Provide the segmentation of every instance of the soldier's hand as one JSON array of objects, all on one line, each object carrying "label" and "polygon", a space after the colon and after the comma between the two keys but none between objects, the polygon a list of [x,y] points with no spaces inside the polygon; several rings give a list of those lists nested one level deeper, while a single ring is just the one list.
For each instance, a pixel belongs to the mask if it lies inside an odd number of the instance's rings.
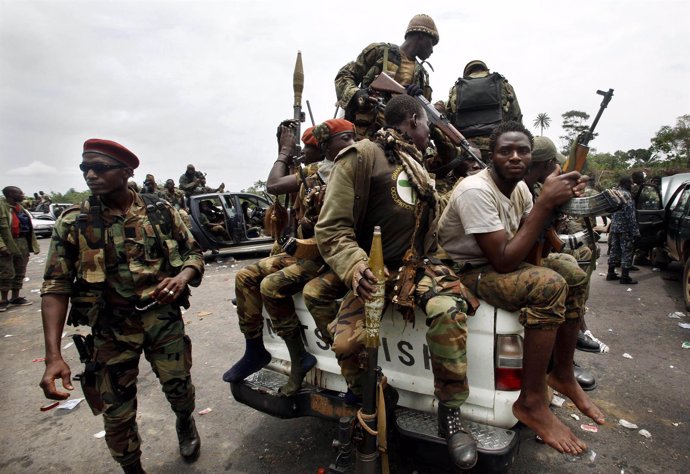
[{"label": "soldier's hand", "polygon": [[374,98],[370,97],[367,91],[363,89],[359,89],[355,94],[353,98],[356,102],[358,109],[362,111],[368,111],[372,109],[376,105],[376,101]]},{"label": "soldier's hand", "polygon": [[43,390],[46,398],[56,400],[63,400],[68,398],[70,394],[66,392],[58,391],[55,382],[56,379],[61,379],[62,385],[66,390],[75,390],[71,382],[71,370],[62,358],[56,361],[46,362],[46,367],[43,376],[39,385]]},{"label": "soldier's hand", "polygon": [[279,154],[284,155],[286,160],[290,160],[293,153],[295,147],[296,141],[295,127],[289,125],[285,125],[281,124],[279,128],[279,134],[278,138],[279,148]]},{"label": "soldier's hand", "polygon": [[421,87],[416,84],[410,84],[404,87],[407,95],[409,95],[413,97],[424,94],[423,93],[423,89]]},{"label": "soldier's hand", "polygon": [[[355,295],[366,301],[371,299],[375,289],[375,285],[379,282],[369,267],[367,262],[360,262],[355,270],[353,274],[352,288]],[[386,276],[389,276],[389,272],[387,268],[384,267],[384,272]]]},{"label": "soldier's hand", "polygon": [[168,304],[174,302],[182,294],[188,282],[180,275],[173,277],[168,277],[161,281],[152,294],[152,297],[161,304]]},{"label": "soldier's hand", "polygon": [[546,203],[548,207],[552,209],[566,202],[574,197],[580,197],[584,192],[588,178],[575,171],[561,174],[560,166],[556,166],[553,172],[545,179],[543,188],[538,200]]}]

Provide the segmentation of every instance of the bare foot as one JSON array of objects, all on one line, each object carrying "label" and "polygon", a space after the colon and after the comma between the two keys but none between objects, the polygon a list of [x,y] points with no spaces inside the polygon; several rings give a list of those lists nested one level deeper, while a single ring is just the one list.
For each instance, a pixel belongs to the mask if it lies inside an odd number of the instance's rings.
[{"label": "bare foot", "polygon": [[597,423],[601,425],[606,421],[604,415],[583,390],[573,376],[571,380],[565,380],[556,376],[553,372],[547,376],[547,382],[549,386],[558,392],[568,397],[582,413],[589,417]]},{"label": "bare foot", "polygon": [[574,435],[571,430],[560,421],[551,411],[546,404],[541,404],[534,406],[523,406],[519,399],[513,405],[512,410],[517,419],[534,431],[545,443],[562,453],[577,455],[585,451],[587,448],[586,444]]}]

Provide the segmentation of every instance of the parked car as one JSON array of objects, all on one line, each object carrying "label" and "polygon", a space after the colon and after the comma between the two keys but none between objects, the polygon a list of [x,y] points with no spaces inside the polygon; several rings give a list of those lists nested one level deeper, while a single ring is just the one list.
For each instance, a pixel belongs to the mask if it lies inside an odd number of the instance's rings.
[{"label": "parked car", "polygon": [[49,206],[49,210],[48,214],[54,218],[55,219],[57,219],[61,214],[64,210],[72,206],[74,206],[74,204],[70,203],[51,203]]},{"label": "parked car", "polygon": [[52,231],[55,224],[55,219],[50,215],[45,213],[31,212],[31,220],[35,235],[38,237],[49,237],[52,235]]},{"label": "parked car", "polygon": [[271,205],[271,201],[265,197],[249,193],[214,193],[190,196],[188,205],[191,223],[191,230],[195,238],[204,251],[216,251],[221,250],[233,253],[252,252],[269,252],[273,245],[273,238],[265,234],[263,228],[263,219],[267,208]]},{"label": "parked car", "polygon": [[674,260],[684,266],[683,279],[683,294],[686,307],[690,311],[690,173],[676,175],[662,178],[660,187],[650,184],[643,185],[636,197],[637,214],[641,232],[640,247],[644,249],[655,248],[665,254],[655,260]]}]

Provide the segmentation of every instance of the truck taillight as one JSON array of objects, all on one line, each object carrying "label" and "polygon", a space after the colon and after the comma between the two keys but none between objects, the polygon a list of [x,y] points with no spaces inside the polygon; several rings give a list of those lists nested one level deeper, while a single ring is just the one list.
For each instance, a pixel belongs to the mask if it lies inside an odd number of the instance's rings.
[{"label": "truck taillight", "polygon": [[521,336],[515,334],[513,335],[496,335],[495,378],[495,386],[496,390],[509,391],[521,390],[522,361],[523,353],[523,340]]}]

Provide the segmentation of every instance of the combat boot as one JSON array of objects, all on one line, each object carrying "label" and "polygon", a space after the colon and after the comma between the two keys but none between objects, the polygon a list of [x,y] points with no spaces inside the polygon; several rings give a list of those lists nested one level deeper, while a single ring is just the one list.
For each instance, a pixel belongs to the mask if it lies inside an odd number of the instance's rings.
[{"label": "combat boot", "polygon": [[265,349],[262,337],[260,335],[258,338],[246,339],[246,345],[245,352],[242,358],[223,374],[223,380],[228,383],[239,382],[243,380],[250,375],[260,370],[268,364],[271,360],[271,354]]},{"label": "combat boot", "polygon": [[299,331],[295,331],[294,333],[284,338],[287,347],[290,355],[291,365],[291,369],[289,379],[287,384],[280,388],[279,393],[284,396],[292,396],[298,391],[306,374],[316,365],[316,358],[311,354],[305,350]]},{"label": "combat boot", "polygon": [[142,466],[141,461],[142,460],[138,459],[133,463],[121,466],[125,474],[146,474]]},{"label": "combat boot", "polygon": [[608,268],[608,272],[606,278],[607,281],[610,281],[619,280],[620,278],[618,274],[615,271],[616,266],[614,265],[609,265]]},{"label": "combat boot", "polygon": [[630,269],[628,268],[622,268],[622,274],[619,283],[622,284],[636,284],[639,282],[637,281],[632,279],[629,275]]},{"label": "combat boot", "polygon": [[178,416],[176,423],[176,430],[178,437],[180,454],[186,462],[193,462],[198,458],[200,451],[200,438],[195,425],[195,420],[191,414],[187,416]]},{"label": "combat boot", "polygon": [[463,428],[460,416],[460,408],[452,408],[440,403],[438,410],[438,424],[439,436],[446,438],[448,452],[451,459],[457,468],[464,470],[471,469],[477,462],[478,456],[476,440]]}]

